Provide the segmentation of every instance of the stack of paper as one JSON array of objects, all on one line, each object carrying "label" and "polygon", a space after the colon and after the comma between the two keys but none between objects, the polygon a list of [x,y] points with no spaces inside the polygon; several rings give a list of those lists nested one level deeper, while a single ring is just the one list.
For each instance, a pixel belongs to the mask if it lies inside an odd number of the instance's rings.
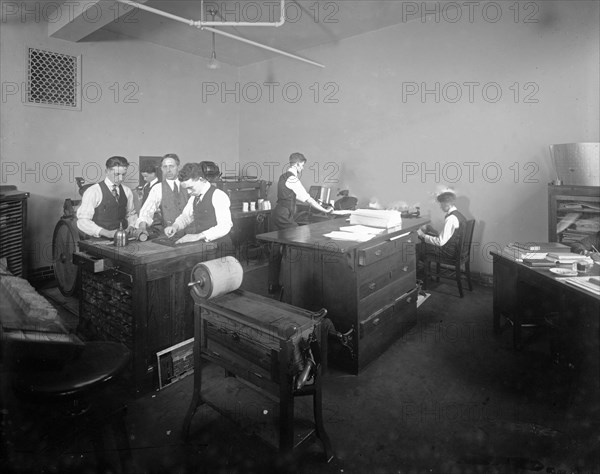
[{"label": "stack of paper", "polygon": [[347,232],[343,231],[333,231],[323,235],[326,237],[330,238],[334,240],[341,240],[359,242],[366,242],[376,236],[373,234]]},{"label": "stack of paper", "polygon": [[558,253],[552,252],[547,255],[547,259],[561,264],[584,263],[591,265],[593,264],[593,260],[588,256],[572,253]]},{"label": "stack of paper", "polygon": [[358,209],[351,214],[350,220],[350,224],[355,225],[355,224],[375,227],[380,228],[389,228],[399,226],[402,224],[400,211],[386,210],[364,209]]}]

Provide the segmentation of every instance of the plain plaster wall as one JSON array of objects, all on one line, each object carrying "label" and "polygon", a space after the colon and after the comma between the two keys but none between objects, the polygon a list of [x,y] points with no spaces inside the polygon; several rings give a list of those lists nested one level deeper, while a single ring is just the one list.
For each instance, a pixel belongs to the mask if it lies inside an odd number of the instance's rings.
[{"label": "plain plaster wall", "polygon": [[477,219],[474,241],[474,270],[491,273],[489,250],[515,240],[547,240],[547,183],[554,178],[549,158],[548,144],[599,141],[599,2],[530,2],[515,21],[514,2],[496,2],[503,17],[494,22],[495,10],[475,10],[471,21],[466,10],[459,22],[446,21],[456,16],[427,16],[427,21],[412,21],[303,52],[304,56],[327,65],[323,70],[284,58],[240,68],[240,89],[246,92],[240,107],[240,161],[262,170],[263,177],[276,180],[290,153],[301,150],[309,160],[302,179],[305,185],[329,186],[334,191],[350,189],[364,208],[374,196],[385,206],[401,200],[411,205],[419,203],[424,214],[430,213],[434,226],[441,227],[444,218],[431,195],[444,186],[452,186],[459,194],[458,206],[467,216]]},{"label": "plain plaster wall", "polygon": [[[74,177],[83,176],[88,183],[103,179],[105,160],[112,155],[121,155],[137,165],[139,156],[161,156],[167,153],[178,153],[183,163],[202,160],[235,161],[238,156],[238,104],[209,105],[202,101],[200,84],[204,81],[236,80],[237,69],[227,65],[216,71],[207,70],[205,60],[188,54],[124,37],[116,41],[84,42],[74,43],[48,37],[48,26],[43,17],[25,16],[26,22],[20,22],[21,15],[10,15],[1,25],[1,79],[3,90],[1,117],[1,184],[16,185],[20,190],[32,193],[28,203],[28,231],[29,265],[31,269],[51,265],[53,228],[61,215],[64,198],[80,199]],[[83,101],[81,111],[70,111],[25,105],[21,99],[22,84],[26,76],[26,47],[82,56]],[[127,182],[132,188],[138,185],[138,166],[131,166]],[[15,84],[20,92],[13,94]]]}]

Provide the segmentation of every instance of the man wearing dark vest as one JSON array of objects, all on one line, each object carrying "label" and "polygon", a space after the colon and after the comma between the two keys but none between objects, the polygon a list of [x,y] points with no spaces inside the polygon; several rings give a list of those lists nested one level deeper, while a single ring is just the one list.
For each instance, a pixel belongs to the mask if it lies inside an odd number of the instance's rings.
[{"label": "man wearing dark vest", "polygon": [[121,225],[123,229],[132,230],[137,219],[134,203],[133,194],[130,188],[121,184],[125,177],[129,163],[123,156],[113,156],[106,161],[106,178],[101,182],[90,186],[83,194],[81,204],[77,211],[77,226],[80,231],[92,237],[101,237],[112,238]]},{"label": "man wearing dark vest", "polygon": [[141,206],[143,206],[147,199],[152,188],[159,183],[157,175],[157,166],[152,162],[148,162],[141,166],[140,172],[145,182],[144,186],[142,188]]},{"label": "man wearing dark vest", "polygon": [[452,191],[444,191],[436,197],[442,211],[446,213],[443,231],[439,234],[429,226],[424,226],[417,231],[418,237],[423,241],[419,254],[419,258],[422,259],[427,255],[431,255],[447,257],[452,257],[456,255],[458,243],[461,236],[465,229],[466,219],[463,214],[458,211],[455,205],[456,199],[456,194]]},{"label": "man wearing dark vest", "polygon": [[[333,209],[327,209],[323,207],[314,199],[310,196],[300,181],[299,177],[307,160],[301,153],[292,153],[289,158],[289,166],[286,172],[280,176],[277,188],[277,202],[271,216],[273,230],[281,230],[297,226],[294,217],[296,210],[296,202],[299,201],[307,203],[318,211],[325,213],[330,213]],[[269,285],[268,290],[271,294],[279,292],[281,288],[279,281],[282,254],[281,247],[275,243],[271,252],[271,256],[269,264]]]},{"label": "man wearing dark vest", "polygon": [[151,189],[145,202],[140,210],[140,215],[136,225],[140,231],[146,231],[152,237],[157,237],[163,233],[164,228],[171,226],[182,212],[188,200],[188,194],[178,178],[178,174],[180,169],[180,158],[175,154],[168,154],[163,157],[161,164],[162,178],[162,182]]},{"label": "man wearing dark vest", "polygon": [[173,224],[165,228],[165,235],[170,238],[177,233],[193,225],[193,233],[189,233],[175,241],[178,244],[197,241],[212,242],[217,243],[223,253],[229,253],[232,248],[231,240],[229,233],[233,225],[230,210],[230,200],[227,194],[214,186],[207,180],[202,163],[189,163],[183,166],[178,176],[182,185],[191,196],[183,211]]}]

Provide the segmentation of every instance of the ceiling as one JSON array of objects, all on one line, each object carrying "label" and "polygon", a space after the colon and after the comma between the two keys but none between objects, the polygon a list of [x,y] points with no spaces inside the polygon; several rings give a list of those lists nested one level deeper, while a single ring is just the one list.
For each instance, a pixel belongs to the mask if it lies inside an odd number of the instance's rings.
[{"label": "ceiling", "polygon": [[[286,23],[281,27],[257,26],[217,27],[223,31],[297,55],[310,58],[310,48],[339,41],[346,38],[420,18],[419,12],[407,10],[406,2],[399,0],[378,1],[340,0],[335,1],[319,0],[286,0]],[[151,12],[101,0],[103,9],[110,21],[77,21],[76,15],[67,23],[55,26],[50,35],[73,41],[93,42],[122,40],[123,36],[137,39],[209,59],[212,51],[212,33]],[[222,21],[253,21],[270,22],[279,20],[280,2],[276,0],[219,0],[213,1],[205,0],[204,9],[216,8]],[[216,34],[216,50],[219,61],[238,67],[266,60],[278,56],[278,54]],[[201,20],[201,0],[140,0],[147,6],[190,20]],[[414,7],[424,2],[409,2]],[[211,20],[210,15],[206,14],[204,20]]]}]

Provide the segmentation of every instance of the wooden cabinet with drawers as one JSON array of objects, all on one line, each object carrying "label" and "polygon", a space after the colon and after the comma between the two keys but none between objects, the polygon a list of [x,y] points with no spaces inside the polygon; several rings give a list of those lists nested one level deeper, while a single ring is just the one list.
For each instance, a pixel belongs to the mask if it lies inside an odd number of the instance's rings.
[{"label": "wooden cabinet with drawers", "polygon": [[258,240],[282,243],[285,249],[282,265],[281,279],[284,288],[283,299],[287,303],[313,311],[325,308],[337,331],[344,333],[352,330],[350,348],[331,341],[329,354],[332,364],[354,373],[359,372],[416,323],[416,254],[415,245],[418,241],[415,231],[429,220],[424,218],[404,219],[401,227],[387,230],[367,242],[335,241],[324,236],[328,233],[348,224],[343,220],[337,219],[259,235]]},{"label": "wooden cabinet with drawers", "polygon": [[88,239],[79,242],[79,251],[74,254],[73,258],[81,273],[79,294],[80,310],[79,332],[89,339],[119,341],[132,350],[132,386],[138,394],[143,394],[158,387],[157,359],[156,353],[193,337],[193,303],[187,284],[190,280],[191,269],[198,263],[215,258],[220,255],[214,244],[194,242],[176,246],[162,245],[156,239],[143,242],[133,242],[124,247],[115,247],[110,240]]}]

